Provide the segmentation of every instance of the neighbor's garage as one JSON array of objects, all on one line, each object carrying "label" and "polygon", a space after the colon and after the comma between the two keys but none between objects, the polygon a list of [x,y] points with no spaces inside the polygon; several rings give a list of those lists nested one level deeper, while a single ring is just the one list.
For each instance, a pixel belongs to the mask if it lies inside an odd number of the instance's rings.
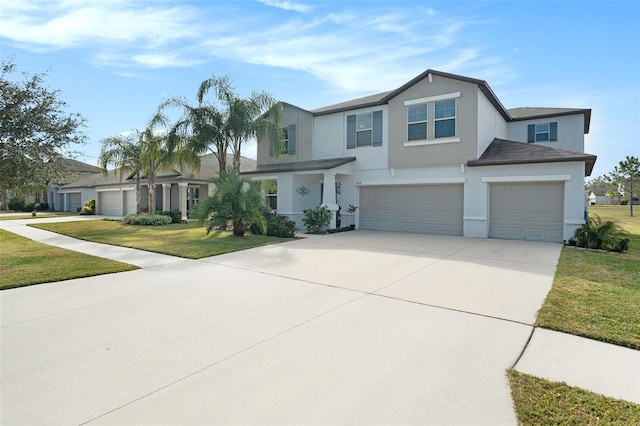
[{"label": "neighbor's garage", "polygon": [[98,192],[98,206],[99,210],[97,213],[101,215],[112,216],[118,217],[122,216],[122,193],[118,190],[116,191],[104,191]]},{"label": "neighbor's garage", "polygon": [[69,206],[68,211],[71,212],[79,212],[83,205],[82,202],[81,193],[79,192],[77,193],[70,193],[68,194]]},{"label": "neighbor's garage", "polygon": [[448,235],[463,235],[463,185],[455,184],[448,185],[401,185],[379,186],[360,186],[360,211],[359,228],[363,229]]},{"label": "neighbor's garage", "polygon": [[540,182],[536,183],[490,183],[490,221],[489,238],[518,239],[540,241],[559,242],[563,241],[564,209],[564,182]]}]

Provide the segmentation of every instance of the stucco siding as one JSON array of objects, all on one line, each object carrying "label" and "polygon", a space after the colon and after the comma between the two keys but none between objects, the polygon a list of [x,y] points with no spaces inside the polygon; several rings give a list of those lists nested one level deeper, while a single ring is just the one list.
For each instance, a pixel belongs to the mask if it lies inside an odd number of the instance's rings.
[{"label": "stucco siding", "polygon": [[[477,85],[437,76],[433,76],[431,84],[427,77],[389,101],[389,167],[396,168],[431,167],[465,163],[469,158],[474,158],[477,150],[478,115],[477,108],[478,89]],[[447,94],[460,92],[460,96],[456,98],[456,136],[460,142],[446,143],[439,143],[439,139],[427,140],[428,145],[404,146],[408,142],[407,109],[403,102],[422,98]],[[434,109],[430,103],[427,110],[428,118],[428,127],[432,127],[434,116]]]},{"label": "stucco siding", "polygon": [[579,152],[584,152],[584,114],[572,115],[512,122],[508,124],[507,133],[507,139],[522,142],[527,142],[527,126],[530,124],[536,124],[554,122],[558,122],[558,140],[555,142],[535,142],[536,145],[562,149]]},{"label": "stucco siding", "polygon": [[478,125],[477,150],[475,158],[479,157],[493,140],[495,138],[507,139],[507,123],[500,113],[499,113],[482,92],[478,91]]},{"label": "stucco siding", "polygon": [[295,154],[282,153],[278,155],[272,155],[270,144],[268,140],[262,139],[258,142],[257,151],[257,158],[258,164],[268,164],[285,163],[299,161],[307,161],[312,159],[312,153],[313,117],[311,113],[288,104],[283,104],[283,114],[281,123],[283,127],[287,127],[291,125],[296,125],[295,144]]}]

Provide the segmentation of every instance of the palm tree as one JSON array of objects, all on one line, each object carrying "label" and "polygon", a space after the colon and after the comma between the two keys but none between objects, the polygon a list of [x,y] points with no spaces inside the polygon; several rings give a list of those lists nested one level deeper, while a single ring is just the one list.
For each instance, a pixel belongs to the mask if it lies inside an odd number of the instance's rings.
[{"label": "palm tree", "polygon": [[98,161],[99,167],[101,167],[105,175],[108,173],[107,168],[110,163],[115,167],[114,173],[120,176],[120,182],[122,182],[123,174],[125,172],[135,177],[136,203],[136,211],[140,213],[141,207],[141,198],[140,183],[142,171],[141,156],[141,146],[129,136],[120,135],[113,137],[109,137],[101,140],[102,146]]},{"label": "palm tree", "polygon": [[266,223],[261,211],[263,200],[258,186],[247,179],[239,176],[232,172],[227,171],[222,173],[217,177],[211,180],[215,185],[215,193],[200,202],[197,206],[197,215],[201,224],[208,219],[207,233],[216,228],[232,223],[234,236],[243,236],[251,224],[259,225],[263,232],[266,232]]}]

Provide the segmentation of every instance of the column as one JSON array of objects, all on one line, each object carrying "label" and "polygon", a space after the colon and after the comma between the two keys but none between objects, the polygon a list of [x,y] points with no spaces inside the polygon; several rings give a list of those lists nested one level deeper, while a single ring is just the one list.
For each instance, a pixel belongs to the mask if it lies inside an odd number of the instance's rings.
[{"label": "column", "polygon": [[179,208],[181,212],[182,216],[182,221],[186,221],[188,217],[187,214],[187,193],[188,183],[181,182],[178,183],[179,189]]},{"label": "column", "polygon": [[171,188],[171,184],[169,183],[162,183],[163,193],[163,211],[167,211],[171,210],[170,202],[171,200],[171,196],[170,192]]},{"label": "column", "polygon": [[338,206],[336,203],[335,180],[335,173],[323,173],[324,178],[323,187],[323,205],[331,211],[332,217],[330,226],[330,230],[336,228],[336,211],[338,210]]}]

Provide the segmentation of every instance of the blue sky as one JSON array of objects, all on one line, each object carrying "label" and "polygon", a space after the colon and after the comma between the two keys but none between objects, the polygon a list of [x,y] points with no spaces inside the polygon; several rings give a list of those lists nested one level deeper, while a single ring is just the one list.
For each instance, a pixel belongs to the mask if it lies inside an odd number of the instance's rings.
[{"label": "blue sky", "polygon": [[[428,68],[486,80],[507,108],[531,106],[592,108],[591,132],[586,137],[586,151],[599,156],[592,177],[607,173],[627,155],[640,156],[640,1],[523,2],[519,1],[368,1],[238,0],[234,1],[194,0],[11,0],[0,5],[0,54],[3,59],[13,58],[19,69],[33,73],[47,71],[50,87],[60,89],[71,110],[83,114],[88,122],[89,143],[81,148],[87,155],[81,159],[95,165],[102,138],[145,126],[159,104],[169,96],[185,96],[193,101],[199,83],[208,77],[228,75],[242,96],[248,96],[253,89],[267,91],[278,99],[309,109],[396,88]],[[255,144],[246,147],[246,155],[255,158]]]}]

